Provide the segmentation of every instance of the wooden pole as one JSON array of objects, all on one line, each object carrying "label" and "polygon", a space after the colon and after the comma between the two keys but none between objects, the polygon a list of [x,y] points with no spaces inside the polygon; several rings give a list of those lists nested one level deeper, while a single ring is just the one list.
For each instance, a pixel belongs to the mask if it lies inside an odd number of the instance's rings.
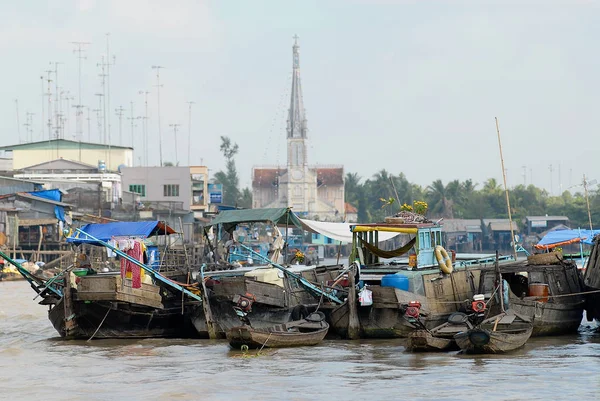
[{"label": "wooden pole", "polygon": [[587,208],[589,223],[590,231],[592,231],[593,230],[591,214],[589,200],[587,187],[587,183],[585,173],[583,176],[583,183]]},{"label": "wooden pole", "polygon": [[499,267],[498,250],[496,250],[495,268],[497,276],[498,282],[498,293],[500,301],[501,312],[505,312],[504,297],[504,289],[502,276]]},{"label": "wooden pole", "polygon": [[349,277],[349,291],[347,301],[349,317],[348,320],[348,338],[352,340],[359,339],[360,337],[360,324],[358,316],[357,305],[355,278],[354,274],[351,270],[348,275]]},{"label": "wooden pole", "polygon": [[517,256],[515,240],[512,222],[511,208],[510,206],[509,193],[506,181],[506,176],[505,172],[503,156],[502,147],[499,128],[499,123],[497,117],[495,117],[500,155],[501,161],[502,173],[505,192],[507,205],[511,237],[511,242],[515,261],[517,260]]},{"label": "wooden pole", "polygon": [[201,294],[203,302],[202,303],[203,311],[204,311],[208,334],[210,339],[218,339],[218,334],[216,328],[216,323],[213,318],[212,311],[210,306],[210,302],[205,283],[204,274],[204,270],[205,264],[201,268],[201,274],[200,279],[202,287],[202,294]]}]

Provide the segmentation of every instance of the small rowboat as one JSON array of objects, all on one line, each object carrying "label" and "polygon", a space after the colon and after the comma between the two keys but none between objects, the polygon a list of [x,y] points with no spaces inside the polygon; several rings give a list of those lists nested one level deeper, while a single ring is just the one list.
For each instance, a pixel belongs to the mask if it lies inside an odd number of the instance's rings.
[{"label": "small rowboat", "polygon": [[231,347],[236,348],[240,348],[244,346],[251,348],[258,348],[267,347],[274,348],[304,346],[315,345],[321,342],[327,334],[329,327],[322,312],[313,312],[304,319],[281,324],[266,328],[256,328],[246,325],[231,328],[226,335]]},{"label": "small rowboat", "polygon": [[438,352],[442,351],[459,350],[453,338],[455,334],[473,328],[473,326],[469,321],[469,316],[463,313],[457,312],[449,316],[447,322],[428,331],[421,323],[421,328],[415,330],[408,335],[406,345],[406,350],[412,352]]},{"label": "small rowboat", "polygon": [[512,351],[523,346],[531,336],[533,329],[532,323],[525,317],[518,315],[510,310],[508,311],[484,320],[481,324],[469,330],[458,333],[454,336],[454,339],[463,352],[471,354],[496,354]]}]

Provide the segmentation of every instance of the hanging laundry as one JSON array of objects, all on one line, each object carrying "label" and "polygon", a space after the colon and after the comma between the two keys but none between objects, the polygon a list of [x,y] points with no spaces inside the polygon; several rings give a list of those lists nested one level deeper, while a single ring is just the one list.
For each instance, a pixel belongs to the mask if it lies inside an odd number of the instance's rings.
[{"label": "hanging laundry", "polygon": [[[116,257],[116,253],[111,249],[107,247],[106,249],[107,251],[107,256],[108,258],[112,258]],[[117,244],[117,242],[113,239],[112,239],[108,241],[108,244],[116,248],[118,247]]]},{"label": "hanging laundry", "polygon": [[[141,268],[136,264],[130,262],[131,266],[132,276],[132,288],[141,288]],[[141,245],[139,241],[135,241],[132,249],[127,253],[131,256],[137,260],[143,263],[143,256],[142,249]]]}]

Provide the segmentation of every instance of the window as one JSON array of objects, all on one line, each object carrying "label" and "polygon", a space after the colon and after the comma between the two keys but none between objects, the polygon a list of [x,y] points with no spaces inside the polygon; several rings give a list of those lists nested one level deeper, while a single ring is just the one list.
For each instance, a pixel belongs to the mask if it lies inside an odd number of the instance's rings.
[{"label": "window", "polygon": [[177,184],[166,184],[168,185],[163,185],[163,195],[166,197],[178,197],[179,195],[179,185]]},{"label": "window", "polygon": [[133,184],[131,185],[129,185],[129,191],[132,192],[139,194],[143,197],[145,197],[146,194],[145,185]]}]

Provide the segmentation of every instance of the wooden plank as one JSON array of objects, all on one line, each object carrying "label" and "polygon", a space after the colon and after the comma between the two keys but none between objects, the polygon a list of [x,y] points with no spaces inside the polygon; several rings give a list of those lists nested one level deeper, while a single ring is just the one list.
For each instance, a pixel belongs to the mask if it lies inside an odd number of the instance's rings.
[{"label": "wooden plank", "polygon": [[136,289],[128,287],[124,287],[116,290],[117,294],[124,294],[138,296],[147,299],[160,302],[162,301],[162,298],[160,294],[144,291],[141,289]]},{"label": "wooden plank", "polygon": [[19,226],[29,226],[42,225],[46,225],[57,224],[58,220],[55,218],[51,219],[19,219],[19,223],[18,221]]},{"label": "wooden plank", "polygon": [[373,303],[373,308],[399,308],[398,300],[395,293],[395,289],[392,287],[383,287],[374,285],[372,286],[368,286],[367,288],[372,291]]},{"label": "wooden plank", "polygon": [[[142,283],[141,285],[141,289],[145,291],[154,293],[159,294],[160,292],[160,288],[159,286],[154,284]],[[123,280],[123,286],[126,287],[132,288],[132,280],[128,279],[122,280],[121,276],[119,275],[120,276],[116,276],[116,284],[117,288],[121,288],[121,283]]]},{"label": "wooden plank", "polygon": [[283,288],[276,285],[259,282],[251,280],[246,280],[246,291],[254,296],[257,302],[263,303],[268,305],[272,305],[281,307],[285,307],[285,296]]},{"label": "wooden plank", "polygon": [[119,301],[134,304],[147,306],[159,309],[164,309],[163,303],[143,297],[139,296],[121,293],[111,292],[96,292],[94,293],[80,293],[74,294],[74,299],[78,301]]}]

